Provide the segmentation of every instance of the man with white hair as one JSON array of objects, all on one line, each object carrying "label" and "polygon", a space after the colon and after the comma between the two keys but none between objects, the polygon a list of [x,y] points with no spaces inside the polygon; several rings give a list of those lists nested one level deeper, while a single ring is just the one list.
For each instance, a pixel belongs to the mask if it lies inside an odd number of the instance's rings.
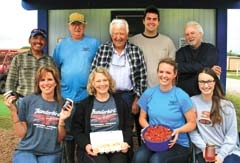
[{"label": "man with white hair", "polygon": [[138,121],[139,113],[139,108],[137,104],[138,99],[143,92],[147,87],[147,72],[143,54],[142,50],[137,46],[128,42],[128,38],[129,28],[127,21],[123,19],[113,19],[110,24],[109,31],[111,36],[111,40],[103,44],[99,47],[95,57],[92,64],[92,69],[96,68],[96,67],[100,66],[108,68],[112,76],[116,83],[116,93],[122,96],[122,97],[128,105],[131,110],[128,110],[135,116],[135,121],[139,142],[141,142],[140,134],[141,128]]},{"label": "man with white hair", "polygon": [[204,34],[203,30],[201,26],[198,22],[193,21],[189,21],[185,26],[184,31],[185,39],[188,45],[182,47],[177,51],[176,56],[176,61],[178,65],[178,78],[177,85],[185,91],[191,96],[195,95],[200,94],[200,92],[198,88],[197,75],[198,71],[205,67],[209,67],[213,69],[214,70],[216,74],[220,76],[221,72],[221,67],[217,66],[218,62],[218,52],[217,48],[213,45],[209,43],[203,42],[203,34]]}]

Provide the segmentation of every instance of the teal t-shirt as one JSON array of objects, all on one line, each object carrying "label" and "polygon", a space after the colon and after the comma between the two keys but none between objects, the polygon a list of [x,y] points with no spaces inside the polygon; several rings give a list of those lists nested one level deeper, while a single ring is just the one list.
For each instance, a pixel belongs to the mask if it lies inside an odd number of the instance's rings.
[{"label": "teal t-shirt", "polygon": [[[169,127],[173,130],[182,126],[186,123],[184,115],[185,111],[186,112],[193,107],[192,101],[191,100],[187,93],[182,90],[182,89],[175,86],[170,90],[166,92],[164,92],[160,90],[160,86],[159,85],[151,88],[149,88],[143,93],[138,102],[138,104],[141,108],[142,109],[147,112],[149,119],[149,124],[152,125],[159,125],[157,124],[165,125]],[[180,145],[188,147],[189,145],[189,139],[187,135],[188,134],[179,134],[179,136],[177,142]]]},{"label": "teal t-shirt", "polygon": [[61,41],[56,47],[53,54],[53,58],[57,67],[59,68],[61,76],[61,95],[65,98],[69,98],[73,100],[74,102],[78,102],[83,99],[87,97],[87,93],[86,88],[91,67],[92,62],[100,43],[98,40],[92,37],[88,36],[84,36],[84,38],[80,40],[74,40],[73,41],[71,37],[68,37],[62,40]]}]

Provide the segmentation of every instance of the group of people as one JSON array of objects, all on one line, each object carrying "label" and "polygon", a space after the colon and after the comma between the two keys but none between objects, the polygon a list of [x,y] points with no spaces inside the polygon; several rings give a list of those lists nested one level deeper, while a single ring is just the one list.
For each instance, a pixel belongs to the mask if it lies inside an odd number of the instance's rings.
[{"label": "group of people", "polygon": [[[173,41],[167,36],[159,33],[160,17],[158,9],[150,5],[145,11],[143,19],[144,29],[143,33],[128,38],[129,28],[127,21],[123,19],[113,19],[109,26],[111,40],[102,44],[95,38],[85,35],[86,21],[84,15],[77,13],[73,13],[69,16],[68,27],[71,35],[63,39],[57,44],[51,57],[42,53],[47,41],[47,33],[41,29],[32,30],[29,39],[31,47],[29,52],[17,55],[12,61],[7,79],[6,90],[15,92],[15,94],[7,94],[4,98],[6,106],[10,109],[14,128],[17,135],[21,138],[13,156],[13,163],[27,162],[32,163],[56,163],[61,161],[61,143],[67,135],[74,136],[67,147],[70,163],[74,162],[75,151],[79,163],[126,163],[130,162],[137,163],[163,163],[188,162],[191,142],[196,146],[198,163],[205,163],[205,148],[207,143],[215,143],[216,150],[215,163],[235,163],[240,162],[240,148],[238,142],[237,126],[235,109],[231,102],[225,99],[220,81],[221,69],[218,65],[218,59],[217,48],[211,44],[203,42],[203,30],[200,24],[194,21],[187,23],[184,29],[185,40],[189,44],[176,51]],[[158,124],[169,126],[173,131],[168,151],[156,152],[149,150],[142,140],[142,130],[150,125],[160,125]],[[125,146],[122,150],[112,153],[97,153],[93,151],[90,136],[90,132],[109,131],[122,130]],[[134,126],[137,134],[139,147],[134,153],[132,138]],[[67,97],[73,100],[73,105],[68,105],[66,109],[62,108],[64,101]]]}]

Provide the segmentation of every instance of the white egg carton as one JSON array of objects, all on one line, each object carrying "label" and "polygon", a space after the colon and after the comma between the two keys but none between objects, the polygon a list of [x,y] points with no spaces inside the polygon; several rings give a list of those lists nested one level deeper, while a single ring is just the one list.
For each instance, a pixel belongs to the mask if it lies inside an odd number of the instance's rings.
[{"label": "white egg carton", "polygon": [[90,133],[90,137],[92,148],[94,153],[98,153],[102,154],[104,153],[108,153],[112,152],[112,153],[121,151],[122,150],[128,148],[128,146],[127,144],[123,142],[123,137],[122,130],[118,130],[114,131],[110,131],[96,132],[92,132]]}]

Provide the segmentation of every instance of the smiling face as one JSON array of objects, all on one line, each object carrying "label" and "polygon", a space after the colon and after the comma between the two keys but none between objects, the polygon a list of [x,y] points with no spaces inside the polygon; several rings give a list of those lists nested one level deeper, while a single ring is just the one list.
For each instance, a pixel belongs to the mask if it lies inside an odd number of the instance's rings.
[{"label": "smiling face", "polygon": [[73,40],[79,40],[83,38],[84,36],[85,26],[87,26],[83,23],[79,22],[74,22],[70,24],[68,24],[68,27],[71,34]]},{"label": "smiling face", "polygon": [[92,84],[96,91],[96,96],[99,95],[103,95],[108,94],[109,88],[109,79],[102,73],[96,73],[94,78],[92,82]]},{"label": "smiling face", "polygon": [[158,20],[158,15],[154,13],[149,13],[151,12],[147,13],[144,20],[143,19],[143,23],[145,27],[145,32],[143,33],[150,34],[148,33],[152,33],[156,34],[157,33],[158,27],[160,23],[159,18]]},{"label": "smiling face", "polygon": [[52,74],[53,73],[47,72],[40,78],[39,83],[40,84],[38,84],[41,91],[42,95],[45,95],[54,97],[54,92],[56,85],[57,85],[55,80]]},{"label": "smiling face", "polygon": [[208,96],[212,96],[213,94],[213,92],[215,87],[215,83],[214,79],[211,75],[204,73],[200,73],[198,76],[198,85],[200,90],[202,94],[203,95]]},{"label": "smiling face", "polygon": [[128,37],[128,33],[124,24],[114,24],[112,27],[112,31],[111,36],[113,44],[115,49],[119,50],[123,50],[127,41]]},{"label": "smiling face", "polygon": [[168,90],[172,88],[173,84],[177,74],[174,70],[174,66],[167,63],[163,63],[165,62],[161,63],[160,63],[158,68],[158,72],[157,72],[160,85],[160,88],[163,90]]},{"label": "smiling face", "polygon": [[202,41],[202,37],[203,35],[198,29],[196,25],[187,25],[189,26],[185,27],[184,34],[185,34],[185,38],[186,42],[190,45],[195,49],[199,47]]},{"label": "smiling face", "polygon": [[29,43],[31,46],[32,51],[34,52],[34,51],[38,52],[42,52],[43,48],[46,46],[46,42],[47,42],[45,38],[40,34],[36,34],[38,35],[29,38]]}]

